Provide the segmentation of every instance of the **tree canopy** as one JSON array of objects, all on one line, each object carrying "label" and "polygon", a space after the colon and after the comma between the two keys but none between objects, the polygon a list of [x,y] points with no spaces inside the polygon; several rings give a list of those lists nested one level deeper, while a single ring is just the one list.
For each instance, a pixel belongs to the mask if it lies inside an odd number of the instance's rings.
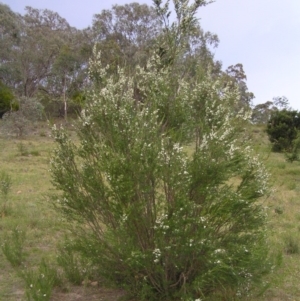
[{"label": "tree canopy", "polygon": [[284,109],[282,110],[277,110],[272,113],[270,118],[267,124],[267,132],[274,151],[282,152],[285,151],[291,152],[293,146],[293,142],[297,137],[300,130],[300,112],[294,110],[290,110]]},{"label": "tree canopy", "polygon": [[[177,72],[186,73],[191,77],[200,71],[195,69],[195,65],[201,63],[203,75],[208,69],[217,76],[223,75],[224,85],[231,86],[236,83],[240,86],[241,104],[249,107],[253,94],[247,90],[246,77],[241,64],[231,66],[225,73],[221,69],[221,62],[215,61],[212,49],[217,46],[219,41],[217,35],[203,30],[200,24],[195,17],[194,12],[200,7],[208,5],[211,1],[197,1],[182,15],[181,8],[187,5],[187,1],[174,1],[174,12],[178,21],[178,26],[167,17],[166,8],[160,1],[154,1],[152,6],[135,2],[123,5],[113,5],[111,9],[105,10],[95,14],[90,27],[81,30],[71,27],[66,20],[57,13],[47,9],[41,10],[26,6],[26,13],[22,15],[13,12],[8,6],[0,4],[0,21],[1,45],[5,46],[0,48],[0,80],[18,97],[35,97],[41,101],[48,115],[66,115],[75,108],[82,105],[84,96],[79,103],[75,95],[83,95],[88,87],[87,72],[93,46],[97,44],[97,49],[101,51],[103,63],[109,65],[109,72],[116,74],[118,65],[124,67],[128,75],[138,64],[145,67],[151,53],[156,52],[161,58],[162,67],[171,63],[177,66]],[[180,49],[181,53],[177,53],[179,44],[186,45]]]}]

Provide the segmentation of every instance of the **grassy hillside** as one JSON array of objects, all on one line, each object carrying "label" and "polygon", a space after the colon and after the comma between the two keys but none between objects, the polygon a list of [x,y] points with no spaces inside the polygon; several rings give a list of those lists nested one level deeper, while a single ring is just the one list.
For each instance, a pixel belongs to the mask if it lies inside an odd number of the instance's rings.
[{"label": "grassy hillside", "polygon": [[[48,169],[48,160],[54,145],[50,137],[46,125],[40,124],[35,134],[24,139],[6,138],[0,135],[0,173],[3,171],[11,177],[12,184],[7,203],[0,198],[0,239],[2,247],[14,231],[19,231],[20,237],[25,233],[23,248],[24,252],[24,263],[28,270],[36,268],[43,257],[52,266],[56,266],[56,249],[57,243],[62,236],[63,221],[52,209],[47,196],[53,190]],[[263,295],[255,300],[271,301],[300,300],[300,289],[299,285],[300,275],[300,162],[288,163],[282,154],[271,153],[269,143],[262,127],[253,126],[250,130],[254,143],[254,148],[258,152],[268,168],[271,175],[270,179],[274,189],[273,194],[263,202],[268,207],[270,247],[276,253],[282,253],[282,264],[265,280],[270,282],[270,286]],[[64,281],[55,290],[51,300],[115,300],[123,293],[117,290],[104,290],[99,283],[84,282],[81,286],[73,286]],[[0,251],[0,300],[10,301],[25,300],[24,292],[25,282],[18,274],[19,268],[13,268]]]},{"label": "grassy hillside", "polygon": [[300,162],[295,162],[291,163],[287,162],[283,154],[275,153],[271,152],[271,147],[263,127],[253,127],[251,131],[256,151],[257,151],[267,167],[270,174],[270,181],[273,188],[273,194],[264,202],[268,208],[270,243],[271,249],[276,252],[282,252],[282,262],[280,267],[275,270],[273,274],[268,277],[270,283],[270,287],[261,298],[256,300],[300,300],[300,289],[299,285],[300,275],[300,267],[299,263],[300,255]]}]

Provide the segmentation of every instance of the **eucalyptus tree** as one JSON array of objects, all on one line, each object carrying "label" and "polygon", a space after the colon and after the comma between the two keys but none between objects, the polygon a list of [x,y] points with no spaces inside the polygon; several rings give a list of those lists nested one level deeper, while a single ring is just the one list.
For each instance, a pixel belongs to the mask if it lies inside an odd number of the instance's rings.
[{"label": "eucalyptus tree", "polygon": [[161,30],[161,24],[155,10],[151,7],[145,4],[133,3],[122,5],[114,5],[111,10],[104,10],[100,13],[94,15],[92,28],[93,36],[93,41],[98,44],[102,52],[102,57],[105,62],[109,63],[112,67],[125,64],[133,66],[139,63],[144,63],[149,55],[152,46]]},{"label": "eucalyptus tree", "polygon": [[243,64],[239,63],[237,63],[237,64],[229,66],[225,71],[225,73],[223,73],[224,84],[230,89],[234,88],[237,84],[238,85],[240,94],[240,100],[238,106],[238,108],[245,106],[250,107],[252,103],[252,101],[255,97],[253,93],[249,91],[246,83],[247,79],[247,77],[243,67]]},{"label": "eucalyptus tree", "polygon": [[272,101],[268,101],[264,103],[258,104],[253,108],[252,113],[252,121],[253,123],[262,124],[267,124],[268,122],[276,113],[277,112],[282,110],[291,111],[292,109],[289,105],[289,100],[284,96],[273,97]]},{"label": "eucalyptus tree", "polygon": [[[47,94],[51,97],[52,101],[60,102],[63,106],[63,113],[65,118],[67,118],[68,107],[68,103],[72,102],[72,104],[79,107],[82,105],[83,93],[88,83],[87,78],[87,74],[88,62],[90,54],[89,49],[88,42],[83,32],[74,28],[73,27],[68,39],[65,39],[63,44],[54,60],[51,71],[51,73],[43,90]],[[61,107],[59,103],[57,107]]]},{"label": "eucalyptus tree", "polygon": [[25,7],[27,12],[23,18],[23,24],[24,24],[21,42],[16,52],[16,59],[19,63],[22,82],[22,91],[19,92],[24,96],[31,97],[36,94],[40,86],[44,86],[51,73],[52,67],[57,55],[58,55],[61,47],[63,46],[66,36],[70,30],[70,27],[66,20],[61,17],[56,13],[49,10],[40,10],[29,7]]},{"label": "eucalyptus tree", "polygon": [[15,65],[15,58],[13,54],[20,41],[21,35],[21,23],[22,17],[18,14],[14,13],[9,7],[5,5],[0,3],[0,41],[1,45],[0,50],[0,77],[1,81],[9,87],[13,89],[18,82],[19,73]]},{"label": "eucalyptus tree", "polygon": [[267,124],[267,123],[269,120],[271,115],[275,108],[273,102],[271,101],[267,101],[267,102],[259,104],[256,105],[252,110],[252,122],[256,124]]},{"label": "eucalyptus tree", "polygon": [[0,7],[0,37],[1,41],[0,54],[0,79],[19,97],[23,96],[30,98],[37,96],[43,102],[46,110],[55,111],[59,111],[63,103],[65,115],[67,111],[66,103],[69,99],[82,94],[83,89],[86,85],[86,72],[93,42],[88,36],[86,31],[81,31],[74,28],[70,27],[66,20],[56,13],[46,9],[42,10],[26,7],[26,14],[23,16],[13,13],[9,7],[1,4]]},{"label": "eucalyptus tree", "polygon": [[3,79],[5,70],[12,75],[7,79],[7,84],[13,88],[18,95],[28,97],[34,96],[41,87],[45,86],[47,80],[50,75],[54,61],[70,32],[71,28],[65,19],[61,18],[58,14],[47,9],[43,10],[35,9],[31,7],[26,7],[26,14],[22,16],[12,13],[6,6],[1,6],[1,10],[3,17],[1,20],[1,29],[3,42],[7,42],[9,50],[1,47],[1,73]]}]

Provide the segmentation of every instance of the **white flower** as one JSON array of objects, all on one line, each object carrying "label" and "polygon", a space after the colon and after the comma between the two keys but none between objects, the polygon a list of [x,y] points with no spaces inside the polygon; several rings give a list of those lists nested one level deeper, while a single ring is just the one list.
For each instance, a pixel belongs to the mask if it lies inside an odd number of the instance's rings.
[{"label": "white flower", "polygon": [[225,253],[225,250],[223,249],[216,249],[214,252],[215,254],[220,253]]},{"label": "white flower", "polygon": [[161,252],[160,249],[156,248],[158,249],[156,249],[153,251],[153,255],[157,258],[159,258],[161,256]]}]

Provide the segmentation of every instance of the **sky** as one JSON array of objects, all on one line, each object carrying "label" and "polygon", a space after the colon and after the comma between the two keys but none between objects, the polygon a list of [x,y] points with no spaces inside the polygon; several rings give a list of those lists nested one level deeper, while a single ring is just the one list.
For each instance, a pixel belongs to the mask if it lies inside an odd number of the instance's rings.
[{"label": "sky", "polygon": [[[255,94],[254,105],[268,101],[278,96],[284,96],[288,98],[290,105],[293,109],[300,110],[300,0],[217,0],[213,3],[199,9],[197,16],[203,29],[217,34],[220,40],[218,48],[214,49],[215,58],[221,61],[224,70],[229,66],[239,63],[243,64],[247,79],[248,90]],[[25,6],[42,9],[49,9],[56,12],[62,17],[66,19],[71,26],[81,29],[91,25],[94,14],[99,13],[104,9],[110,9],[113,4],[123,4],[133,2],[152,4],[152,0],[20,0],[0,0],[0,2],[8,5],[13,11],[21,14],[25,13]]]}]

